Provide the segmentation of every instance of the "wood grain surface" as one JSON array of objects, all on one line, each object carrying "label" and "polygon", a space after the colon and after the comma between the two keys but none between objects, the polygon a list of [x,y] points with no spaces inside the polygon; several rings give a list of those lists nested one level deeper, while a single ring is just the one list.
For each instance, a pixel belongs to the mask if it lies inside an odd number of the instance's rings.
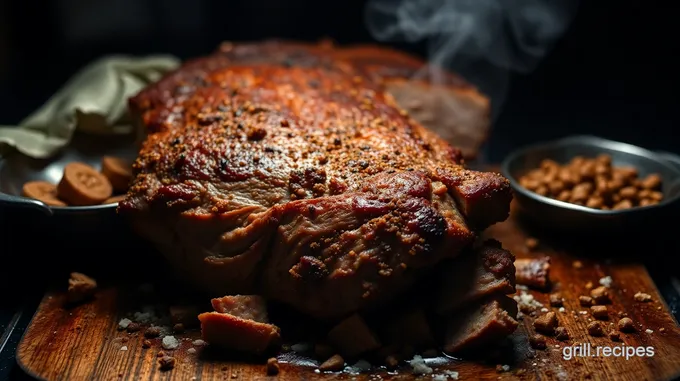
[{"label": "wood grain surface", "polygon": [[[549,255],[552,262],[551,273],[552,291],[560,291],[565,299],[564,312],[549,306],[549,292],[529,291],[536,299],[558,314],[559,323],[567,329],[572,338],[566,343],[549,337],[547,350],[532,350],[528,344],[527,335],[533,334],[532,318],[525,316],[520,322],[520,327],[493,360],[481,361],[450,359],[442,357],[433,359],[434,375],[443,374],[444,369],[457,371],[461,380],[527,379],[664,380],[680,376],[680,329],[664,303],[644,266],[626,258],[619,248],[616,253],[602,253],[602,245],[560,237],[553,240],[521,224],[514,212],[508,221],[491,228],[486,234],[499,240],[519,258]],[[418,378],[407,367],[391,374],[378,370],[361,375],[316,373],[313,360],[286,354],[280,356],[281,370],[277,377],[267,377],[264,362],[249,363],[211,352],[209,347],[195,347],[191,341],[201,336],[198,331],[190,331],[181,335],[181,347],[167,352],[177,359],[176,367],[168,372],[159,370],[158,353],[162,350],[159,339],[154,339],[150,349],[142,349],[143,335],[116,330],[119,320],[125,316],[128,303],[137,296],[134,288],[119,287],[114,284],[100,289],[94,301],[71,308],[64,308],[64,291],[60,290],[48,293],[42,301],[17,351],[17,359],[21,367],[33,377],[48,380],[256,380],[263,379],[302,380],[354,379],[362,380],[397,379],[409,380]],[[591,281],[597,287],[599,279],[610,275],[613,281],[610,291],[613,303],[609,306],[610,319],[605,325],[618,322],[618,312],[626,313],[635,323],[638,332],[622,335],[622,343],[613,342],[607,337],[591,337],[585,332],[592,315],[579,313],[588,309],[579,306],[578,295],[588,295],[586,284]],[[593,353],[598,346],[650,346],[654,348],[654,357],[575,357],[569,360],[563,357],[563,347],[590,343]],[[639,291],[650,294],[653,301],[646,303],[635,301],[633,295]],[[524,245],[527,237],[539,238],[539,247],[529,251]],[[497,371],[497,365],[510,365],[510,371]],[[576,268],[571,264],[577,259],[583,263],[583,268]],[[634,257],[651,253],[628,253]],[[621,259],[609,260],[606,256],[613,256]],[[421,379],[433,379],[432,373]]]}]

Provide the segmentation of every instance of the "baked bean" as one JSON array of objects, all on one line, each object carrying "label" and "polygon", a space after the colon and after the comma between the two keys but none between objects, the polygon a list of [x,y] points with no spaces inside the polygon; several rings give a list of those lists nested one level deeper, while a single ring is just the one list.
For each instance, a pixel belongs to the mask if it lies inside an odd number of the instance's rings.
[{"label": "baked bean", "polygon": [[587,207],[592,208],[598,209],[602,207],[604,204],[603,198],[596,196],[593,197],[589,198],[586,204]]},{"label": "baked bean", "polygon": [[631,201],[627,199],[623,200],[622,200],[613,206],[612,210],[617,210],[628,209],[633,207],[633,205]]},{"label": "baked bean", "polygon": [[638,191],[635,187],[631,186],[626,186],[628,187],[622,188],[619,192],[620,196],[624,199],[633,200],[637,198]]},{"label": "baked bean", "polygon": [[657,174],[651,174],[643,178],[638,178],[638,169],[631,167],[614,167],[610,155],[603,154],[593,158],[587,158],[580,156],[573,157],[566,165],[561,165],[550,159],[541,161],[539,168],[535,168],[520,178],[520,184],[527,189],[541,195],[554,198],[558,200],[603,210],[617,210],[626,209],[638,206],[646,206],[658,203],[663,199],[663,195],[660,191],[662,184],[662,178]]},{"label": "baked bean", "polygon": [[645,189],[654,190],[658,189],[661,185],[662,179],[661,181],[661,177],[657,174],[652,174],[650,175],[649,175],[644,179],[640,182],[641,187]]}]

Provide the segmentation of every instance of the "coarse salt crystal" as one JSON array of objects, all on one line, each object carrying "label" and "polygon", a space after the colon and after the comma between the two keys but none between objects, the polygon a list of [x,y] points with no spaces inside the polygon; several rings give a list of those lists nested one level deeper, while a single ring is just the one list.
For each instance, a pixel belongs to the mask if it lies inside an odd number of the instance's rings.
[{"label": "coarse salt crystal", "polygon": [[191,354],[195,354],[197,352],[195,348],[190,348],[186,351]]},{"label": "coarse salt crystal", "polygon": [[119,349],[122,351],[127,351],[128,349],[128,347],[127,346],[123,346]]},{"label": "coarse salt crystal", "polygon": [[599,280],[600,285],[604,286],[605,287],[610,288],[612,284],[612,280],[611,276],[606,276],[600,279]]},{"label": "coarse salt crystal", "polygon": [[428,366],[420,355],[415,355],[412,360],[408,361],[412,368],[414,373],[417,374],[431,374],[434,370]]},{"label": "coarse salt crystal", "polygon": [[176,349],[179,345],[180,344],[178,340],[173,336],[164,336],[162,340],[162,347],[165,349],[169,350]]},{"label": "coarse salt crystal", "polygon": [[650,329],[646,329],[645,332],[649,334],[652,334],[654,331]]},{"label": "coarse salt crystal", "polygon": [[202,346],[206,344],[207,343],[203,340],[199,339],[195,340],[191,343],[195,346]]},{"label": "coarse salt crystal", "polygon": [[119,321],[118,326],[121,329],[126,329],[132,322],[130,319],[124,318]]},{"label": "coarse salt crystal", "polygon": [[564,307],[560,307],[558,311],[564,313],[566,310]]}]

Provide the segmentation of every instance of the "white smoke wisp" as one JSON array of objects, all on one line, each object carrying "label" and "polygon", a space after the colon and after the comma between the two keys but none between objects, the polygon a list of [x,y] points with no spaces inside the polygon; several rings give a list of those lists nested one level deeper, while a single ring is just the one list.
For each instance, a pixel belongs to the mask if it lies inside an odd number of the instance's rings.
[{"label": "white smoke wisp", "polygon": [[[385,42],[392,41],[413,42],[426,41],[428,48],[428,63],[459,73],[491,98],[495,115],[506,94],[510,72],[530,73],[569,27],[578,6],[578,0],[368,0],[365,14],[368,29],[377,40]],[[434,83],[438,83],[438,78],[428,78]],[[433,75],[436,71],[425,71]]]}]

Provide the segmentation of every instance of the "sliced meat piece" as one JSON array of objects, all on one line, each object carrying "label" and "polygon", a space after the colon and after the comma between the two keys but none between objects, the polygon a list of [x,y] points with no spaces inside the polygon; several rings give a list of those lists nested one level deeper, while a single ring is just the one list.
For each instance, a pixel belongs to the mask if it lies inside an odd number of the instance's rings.
[{"label": "sliced meat piece", "polygon": [[355,357],[362,354],[380,347],[380,343],[375,335],[367,325],[362,317],[357,314],[353,315],[343,320],[328,332],[328,340],[344,357]]},{"label": "sliced meat piece", "polygon": [[546,289],[549,285],[550,257],[543,257],[536,259],[530,259],[524,258],[515,260],[516,276],[516,283],[539,289]]},{"label": "sliced meat piece", "polygon": [[439,289],[439,295],[436,305],[436,312],[442,315],[449,315],[466,303],[481,299],[491,294],[510,294],[515,292],[515,268],[513,264],[515,258],[513,254],[503,248],[499,241],[493,240],[487,240],[477,247],[466,252],[458,258],[447,261],[441,270],[440,275],[442,279]]},{"label": "sliced meat piece", "polygon": [[263,323],[237,317],[231,314],[215,312],[207,312],[199,315],[198,318],[201,323],[201,331],[203,340],[215,346],[246,353],[257,354],[261,354],[268,350],[280,344],[280,329],[275,325]]},{"label": "sliced meat piece", "polygon": [[226,296],[219,298],[212,298],[211,303],[216,312],[227,313],[243,319],[256,321],[262,323],[268,323],[268,318],[266,302],[262,297],[255,295],[236,295],[234,296]]},{"label": "sliced meat piece", "polygon": [[387,343],[401,346],[408,345],[418,349],[431,348],[436,343],[433,337],[432,332],[427,317],[422,309],[415,309],[397,316],[392,317],[386,322],[386,326],[384,330],[383,337]]},{"label": "sliced meat piece", "polygon": [[459,312],[448,322],[444,348],[445,352],[449,354],[470,353],[495,343],[513,333],[519,325],[515,319],[518,311],[516,302],[511,298],[504,296],[497,296],[484,301],[479,305],[470,306]]}]

